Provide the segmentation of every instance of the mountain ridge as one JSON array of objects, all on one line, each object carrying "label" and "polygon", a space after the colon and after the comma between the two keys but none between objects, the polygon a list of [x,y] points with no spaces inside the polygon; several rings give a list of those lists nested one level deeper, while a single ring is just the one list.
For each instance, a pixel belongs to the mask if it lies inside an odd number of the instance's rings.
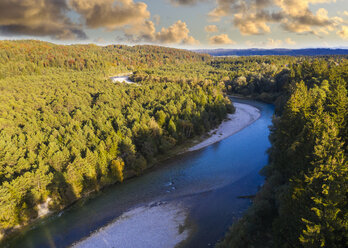
[{"label": "mountain ridge", "polygon": [[258,48],[242,49],[227,49],[219,48],[217,49],[197,49],[192,51],[199,53],[204,53],[208,54],[212,56],[252,56],[273,55],[304,56],[337,55],[348,55],[348,49],[344,48],[312,48],[290,49],[285,48],[267,49]]}]

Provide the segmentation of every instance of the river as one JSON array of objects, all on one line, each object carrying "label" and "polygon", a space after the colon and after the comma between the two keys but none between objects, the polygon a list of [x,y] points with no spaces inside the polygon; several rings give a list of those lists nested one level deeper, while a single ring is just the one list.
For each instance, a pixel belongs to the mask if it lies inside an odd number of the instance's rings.
[{"label": "river", "polygon": [[116,82],[121,83],[132,84],[136,84],[132,81],[131,81],[129,77],[132,74],[127,74],[129,75],[122,76],[118,76],[110,77],[111,80],[116,83]]},{"label": "river", "polygon": [[[131,238],[132,242],[128,247],[172,247],[180,242],[180,238],[185,240],[179,247],[210,247],[223,237],[229,226],[242,215],[251,203],[249,199],[242,199],[237,197],[255,194],[264,180],[258,173],[263,166],[267,164],[268,160],[267,150],[270,146],[268,135],[274,109],[272,105],[249,100],[233,99],[233,101],[252,105],[258,107],[261,111],[261,117],[252,124],[239,132],[217,143],[200,150],[179,155],[164,162],[159,166],[142,176],[128,180],[122,184],[110,186],[92,198],[80,201],[63,212],[47,218],[41,221],[34,226],[23,231],[8,243],[8,247],[67,247],[90,235],[100,228],[110,223],[117,223],[106,229],[102,229],[89,239],[81,243],[77,243],[77,247],[127,247],[127,243]],[[151,213],[159,216],[152,225],[156,227],[153,231],[160,235],[165,228],[168,221],[177,222],[180,218],[180,236],[173,237],[173,243],[167,242],[154,244],[156,237],[148,239],[146,235],[146,230],[139,228],[139,222],[134,222],[130,216],[138,216],[138,218],[145,218],[143,223],[151,226]],[[112,231],[117,231],[120,238],[111,244],[104,238],[113,236]]]}]

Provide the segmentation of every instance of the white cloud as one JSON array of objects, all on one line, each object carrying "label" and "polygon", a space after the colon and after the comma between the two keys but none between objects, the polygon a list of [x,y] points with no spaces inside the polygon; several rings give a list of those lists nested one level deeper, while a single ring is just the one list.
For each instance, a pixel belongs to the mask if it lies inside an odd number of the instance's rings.
[{"label": "white cloud", "polygon": [[337,33],[340,37],[344,39],[348,39],[348,26],[342,26],[340,31],[339,29],[337,32]]},{"label": "white cloud", "polygon": [[219,34],[221,35],[216,35],[209,38],[209,43],[213,45],[231,44],[235,44],[235,42],[229,38],[227,34]]},{"label": "white cloud", "polygon": [[171,27],[165,28],[164,27],[158,32],[156,32],[155,24],[151,21],[147,20],[145,22],[125,28],[124,31],[129,40],[135,42],[145,41],[147,42],[163,44],[175,44],[196,45],[200,42],[193,37],[189,35],[190,31],[188,28],[186,23],[180,20],[170,26]]},{"label": "white cloud", "polygon": [[233,20],[234,26],[238,28],[242,35],[255,35],[269,33],[271,32],[271,28],[270,24],[281,24],[280,26],[287,31],[297,33],[323,33],[333,31],[337,26],[337,22],[340,21],[338,17],[329,17],[327,9],[321,8],[315,13],[312,12],[309,7],[311,5],[334,2],[336,0],[216,0],[217,5],[208,15],[211,21],[220,21],[222,17],[227,17]]}]

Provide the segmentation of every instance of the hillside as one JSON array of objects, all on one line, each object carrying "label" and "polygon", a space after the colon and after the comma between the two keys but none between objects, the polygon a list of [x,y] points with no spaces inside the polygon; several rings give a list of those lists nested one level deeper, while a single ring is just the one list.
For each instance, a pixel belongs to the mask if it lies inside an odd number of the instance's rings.
[{"label": "hillside", "polygon": [[[230,102],[224,95],[223,88],[214,81],[206,81],[180,72],[171,77],[166,72],[170,66],[186,66],[208,61],[210,57],[182,50],[151,46],[114,46],[100,47],[93,45],[78,45],[66,46],[34,41],[0,41],[0,48],[0,226],[0,234],[5,235],[14,229],[27,224],[44,213],[60,210],[80,198],[107,185],[122,181],[126,178],[140,174],[154,162],[157,156],[195,136],[201,134],[220,123],[228,112],[234,111]],[[114,83],[108,78],[120,72],[134,72],[134,79],[138,82],[137,86]],[[145,78],[140,77],[143,70],[149,70]]]}]

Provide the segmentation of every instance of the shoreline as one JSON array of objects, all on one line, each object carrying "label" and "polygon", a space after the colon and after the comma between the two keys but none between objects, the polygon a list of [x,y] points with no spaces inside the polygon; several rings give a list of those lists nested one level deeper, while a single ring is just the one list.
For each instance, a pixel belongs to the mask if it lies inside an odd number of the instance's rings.
[{"label": "shoreline", "polygon": [[71,247],[76,248],[92,248],[113,247],[136,248],[148,247],[151,248],[175,247],[183,241],[187,239],[189,235],[189,231],[184,226],[188,212],[179,204],[163,202],[159,202],[157,203],[152,203],[146,206],[137,207],[126,212],[109,224],[97,230],[87,237],[73,244]]},{"label": "shoreline", "polygon": [[236,110],[234,114],[228,114],[227,119],[220,124],[218,128],[212,130],[208,133],[209,137],[201,142],[187,149],[188,152],[199,150],[213,144],[218,142],[240,131],[248,126],[260,118],[261,114],[259,109],[251,105],[242,103],[236,103],[236,102],[232,104],[235,106]]},{"label": "shoreline", "polygon": [[[181,203],[171,202],[153,202],[147,205],[129,209],[110,223],[98,229],[86,237],[74,243],[72,247],[77,248],[104,247],[110,244],[126,248],[129,247],[135,248],[144,246],[154,248],[167,247],[169,248],[176,247],[190,238],[191,229],[186,225],[188,215]],[[218,128],[212,130],[208,133],[209,137],[185,150],[183,153],[198,150],[220,141],[240,131],[260,118],[261,114],[259,109],[248,104],[240,103],[233,103],[237,111],[233,114],[229,114],[227,119],[220,124]]]},{"label": "shoreline", "polygon": [[[189,140],[183,144],[180,145],[174,149],[168,154],[162,157],[158,157],[144,172],[145,173],[154,169],[161,163],[168,159],[175,157],[175,156],[193,151],[199,150],[210,145],[218,142],[240,131],[254,122],[261,116],[258,108],[248,104],[234,102],[233,104],[236,108],[236,113],[228,115],[227,119],[222,122],[219,127],[208,132],[207,134],[192,140]],[[35,225],[49,218],[56,216],[59,218],[64,211],[78,202],[92,197],[95,192],[91,192],[76,200],[59,211],[55,212],[48,212],[36,219],[30,221],[31,223],[14,229],[4,237],[0,237],[0,245],[7,240],[11,240],[18,231],[22,230],[35,228]],[[180,224],[179,229],[181,230],[187,218],[184,218],[182,223]],[[76,244],[94,235],[94,231],[91,235],[80,240]],[[124,180],[127,180],[136,177],[131,175]],[[95,232],[97,232],[110,224],[107,225],[96,230]],[[180,243],[186,240],[186,238],[180,241]],[[107,184],[104,188],[111,186]],[[247,110],[251,111],[249,115]]]}]

